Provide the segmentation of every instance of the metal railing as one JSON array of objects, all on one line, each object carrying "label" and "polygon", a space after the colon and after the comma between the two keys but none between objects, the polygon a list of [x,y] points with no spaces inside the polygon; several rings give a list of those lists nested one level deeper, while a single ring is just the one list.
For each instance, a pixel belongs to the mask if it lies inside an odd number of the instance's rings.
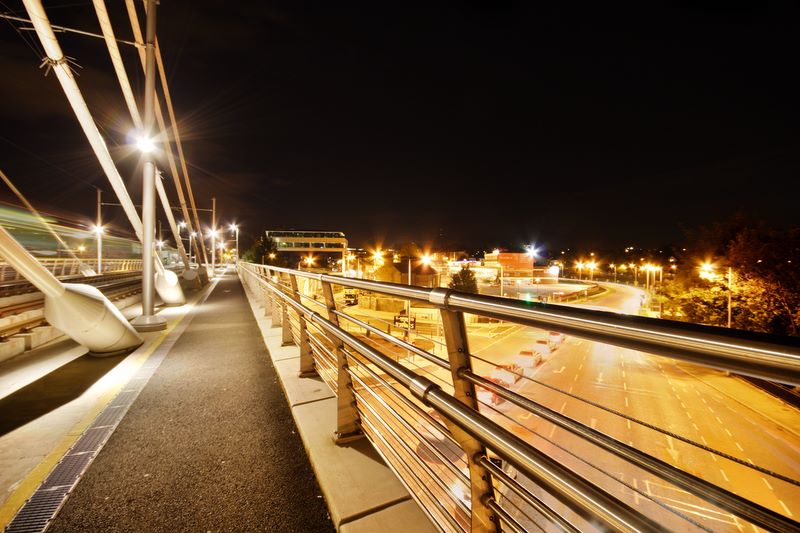
[{"label": "metal railing", "polygon": [[[434,289],[355,279],[241,262],[238,269],[245,288],[263,303],[275,327],[281,327],[283,343],[299,345],[301,375],[318,374],[337,395],[337,438],[341,443],[365,434],[436,526],[445,531],[609,530],[614,531],[715,530],[691,509],[706,509],[690,503],[680,507],[614,474],[610,464],[625,464],[708,506],[719,516],[730,517],[740,531],[743,524],[775,531],[800,531],[800,523],[760,501],[744,497],[689,470],[678,467],[576,418],[567,416],[538,399],[514,390],[508,382],[483,376],[472,367],[485,361],[470,351],[469,333],[476,315],[508,324],[553,330],[585,339],[702,366],[800,385],[800,344],[795,340],[640,317]],[[438,315],[433,348],[421,349],[408,330],[353,316],[337,296],[343,287],[409,300]],[[646,428],[699,448],[797,489],[800,481],[693,441],[688,437],[587,400],[571,389],[562,393]],[[561,430],[561,439],[542,438],[519,421],[534,418]],[[508,371],[552,390],[556,388],[512,368]],[[512,406],[523,414],[515,420],[497,406]],[[591,463],[596,456],[605,469]]]},{"label": "metal railing", "polygon": [[[57,277],[74,276],[81,275],[81,267],[93,269],[97,273],[97,260],[85,259],[79,260],[72,258],[38,258],[38,261]],[[102,264],[102,272],[140,271],[142,268],[142,259],[103,259]],[[21,281],[25,279],[7,263],[0,261],[0,282],[15,281]]]}]

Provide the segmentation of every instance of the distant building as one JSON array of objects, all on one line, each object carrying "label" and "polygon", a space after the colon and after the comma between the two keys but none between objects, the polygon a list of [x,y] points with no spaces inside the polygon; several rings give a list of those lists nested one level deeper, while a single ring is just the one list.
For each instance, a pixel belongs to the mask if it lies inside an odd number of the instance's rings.
[{"label": "distant building", "polygon": [[346,260],[348,243],[343,232],[329,231],[272,230],[266,230],[266,236],[274,241],[277,252],[290,252],[302,254],[329,254],[334,253],[341,254],[343,264]]},{"label": "distant building", "polygon": [[[397,262],[387,262],[376,270],[374,276],[377,281],[396,283],[405,285],[409,284],[409,258],[404,258]],[[426,287],[436,287],[438,283],[438,271],[430,265],[426,265],[420,262],[412,261],[411,268],[411,285]]]}]

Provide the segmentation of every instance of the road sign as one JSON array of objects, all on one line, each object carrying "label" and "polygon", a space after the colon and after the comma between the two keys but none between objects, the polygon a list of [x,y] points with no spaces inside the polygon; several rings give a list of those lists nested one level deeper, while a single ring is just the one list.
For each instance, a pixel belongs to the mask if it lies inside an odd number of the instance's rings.
[{"label": "road sign", "polygon": [[[407,328],[409,327],[408,317],[404,315],[394,315],[394,325],[398,327]],[[416,317],[411,317],[410,325],[410,329],[415,329],[416,323]]]}]

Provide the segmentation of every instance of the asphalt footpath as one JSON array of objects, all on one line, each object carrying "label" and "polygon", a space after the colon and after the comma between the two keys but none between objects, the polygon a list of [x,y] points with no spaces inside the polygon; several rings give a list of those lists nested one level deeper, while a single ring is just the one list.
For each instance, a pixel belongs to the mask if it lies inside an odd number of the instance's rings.
[{"label": "asphalt footpath", "polygon": [[326,532],[335,530],[279,382],[242,287],[234,272],[224,276],[205,303],[195,308],[193,320],[173,346],[51,524],[48,532],[167,532],[186,531],[209,532],[234,531]]}]

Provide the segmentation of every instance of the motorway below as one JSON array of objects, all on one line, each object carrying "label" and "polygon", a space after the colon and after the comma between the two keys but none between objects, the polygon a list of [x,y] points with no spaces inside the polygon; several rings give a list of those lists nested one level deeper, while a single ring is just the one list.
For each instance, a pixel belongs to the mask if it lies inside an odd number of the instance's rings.
[{"label": "motorway below", "polygon": [[[568,336],[541,364],[509,387],[516,392],[688,472],[795,520],[800,513],[800,460],[800,411],[739,378],[720,371]],[[544,452],[673,530],[754,531],[758,528],[709,503],[619,458],[524,410],[501,400],[498,405],[482,405],[482,411]],[[506,323],[474,324],[468,325],[475,372],[488,377],[497,364],[509,364],[520,351],[528,349],[548,332]],[[602,284],[607,291],[574,306],[636,314],[644,299],[642,289],[616,284]],[[449,388],[450,373],[417,357],[405,359],[404,363]],[[554,499],[527,481],[522,481],[549,504],[569,517],[569,511]],[[520,512],[516,518],[530,525],[527,517]],[[430,337],[437,347],[442,339]]]}]

